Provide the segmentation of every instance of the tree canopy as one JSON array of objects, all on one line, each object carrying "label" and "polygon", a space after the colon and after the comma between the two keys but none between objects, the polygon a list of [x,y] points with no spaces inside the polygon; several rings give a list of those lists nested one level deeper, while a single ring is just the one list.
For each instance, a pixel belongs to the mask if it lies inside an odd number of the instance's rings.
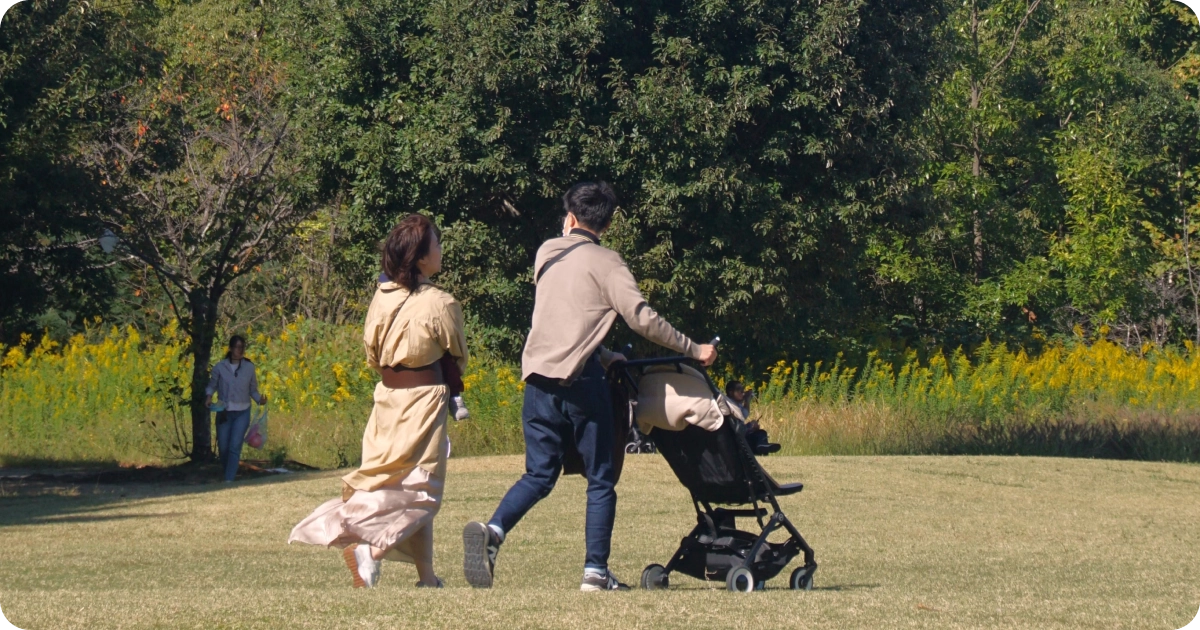
[{"label": "tree canopy", "polygon": [[[280,82],[269,113],[287,116],[293,133],[280,158],[304,176],[289,185],[313,210],[272,235],[272,253],[231,285],[221,313],[231,326],[298,315],[348,322],[360,317],[378,270],[377,244],[399,216],[427,212],[444,230],[446,270],[439,280],[463,302],[478,349],[511,358],[519,351],[532,307],[531,264],[535,249],[561,225],[560,195],[576,180],[605,178],[619,190],[620,210],[604,242],[625,256],[652,305],[695,338],[721,334],[735,359],[770,360],[860,353],[879,347],[930,349],[996,340],[1032,347],[1052,335],[1106,334],[1132,348],[1200,340],[1200,270],[1196,269],[1197,176],[1198,22],[1186,7],[1170,0],[775,1],[295,0],[203,0],[89,8],[87,28],[46,28],[74,18],[69,0],[39,0],[14,7],[0,29],[2,57],[0,163],[5,170],[0,216],[21,228],[4,232],[6,300],[0,313],[6,338],[42,325],[48,309],[79,303],[111,318],[128,317],[108,303],[135,290],[162,301],[167,295],[135,274],[108,269],[88,244],[120,200],[98,182],[86,148],[139,120],[134,110],[92,95],[115,94],[139,104],[161,96],[169,79],[180,93],[247,78],[199,30],[252,51]],[[184,120],[159,114],[166,150],[181,151]],[[68,97],[86,103],[55,111],[44,104]],[[198,73],[176,81],[187,63]]]}]

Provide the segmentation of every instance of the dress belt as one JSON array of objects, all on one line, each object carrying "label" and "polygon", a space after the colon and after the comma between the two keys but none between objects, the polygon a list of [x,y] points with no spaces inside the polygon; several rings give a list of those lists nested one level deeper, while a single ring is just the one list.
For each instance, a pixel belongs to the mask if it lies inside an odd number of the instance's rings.
[{"label": "dress belt", "polygon": [[389,367],[383,367],[380,371],[383,385],[392,389],[401,389],[440,385],[445,384],[441,367],[438,361],[428,365],[416,368],[410,368],[400,365]]}]

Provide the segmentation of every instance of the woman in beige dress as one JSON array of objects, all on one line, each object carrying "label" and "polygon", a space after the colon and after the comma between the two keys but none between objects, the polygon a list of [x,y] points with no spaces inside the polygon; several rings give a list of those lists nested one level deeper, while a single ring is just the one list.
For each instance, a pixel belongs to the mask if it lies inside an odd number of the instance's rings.
[{"label": "woman in beige dress", "polygon": [[433,566],[433,520],[441,505],[449,446],[446,427],[449,394],[444,373],[464,370],[468,361],[461,306],[453,297],[427,280],[441,269],[441,249],[437,231],[428,218],[413,214],[401,221],[392,231],[383,247],[383,274],[366,317],[364,343],[368,365],[382,377],[374,392],[374,406],[363,437],[362,466],[343,478],[343,497],[325,502],[293,529],[288,540],[341,548],[356,587],[374,587],[378,582],[382,558],[416,564],[420,587],[441,587]]}]

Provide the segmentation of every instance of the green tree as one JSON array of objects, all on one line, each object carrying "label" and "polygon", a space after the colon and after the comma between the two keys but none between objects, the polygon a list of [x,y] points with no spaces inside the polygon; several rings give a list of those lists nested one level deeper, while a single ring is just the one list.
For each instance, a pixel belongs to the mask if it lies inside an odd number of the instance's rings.
[{"label": "green tree", "polygon": [[1039,0],[969,0],[958,5],[941,26],[932,75],[935,97],[910,130],[925,162],[911,174],[916,194],[895,210],[870,238],[864,271],[874,279],[882,301],[879,318],[893,318],[893,333],[912,335],[917,328],[931,333],[941,343],[971,343],[1001,328],[1007,307],[1028,305],[1030,286],[1013,287],[1012,279],[1030,280],[1045,276],[1042,270],[1029,267],[1029,255],[1037,255],[1037,239],[1029,234],[1040,229],[1055,205],[1054,169],[1039,143],[1054,123],[1039,107],[1043,89],[1040,41],[1059,8]]},{"label": "green tree", "polygon": [[934,346],[978,343],[987,337],[1027,343],[1040,325],[1068,334],[1074,325],[1140,327],[1178,305],[1179,297],[1166,283],[1145,273],[1156,261],[1144,223],[1172,235],[1181,210],[1194,196],[1176,175],[1191,168],[1195,105],[1184,86],[1172,77],[1186,61],[1195,21],[1182,21],[1174,3],[1004,2],[965,4],[945,23],[933,82],[939,92],[918,123],[907,130],[925,155],[925,165],[913,174],[911,197],[888,214],[872,231],[862,268],[878,287],[869,309],[890,335],[921,339]]},{"label": "green tree", "polygon": [[260,42],[268,22],[261,10],[238,3],[210,2],[176,6],[155,35],[163,51],[163,63],[147,74],[143,85],[124,94],[124,115],[92,152],[92,163],[103,184],[120,194],[120,201],[104,209],[103,220],[123,241],[122,253],[131,264],[148,266],[172,305],[173,312],[190,337],[193,368],[191,382],[192,460],[212,458],[209,413],[204,403],[220,303],[233,282],[271,260],[294,229],[311,212],[310,186],[296,157],[298,134],[292,127],[295,102],[288,97],[287,69],[269,55]]},{"label": "green tree", "polygon": [[[317,31],[300,41],[324,43],[311,65],[327,70],[311,78],[337,141],[325,160],[327,180],[346,182],[352,227],[371,245],[405,211],[428,211],[446,227],[447,273],[443,280],[463,301],[474,327],[500,353],[513,356],[528,325],[532,288],[528,283],[533,251],[560,226],[559,196],[577,179],[604,178],[617,185],[622,206],[607,242],[627,257],[652,302],[694,336],[720,333],[744,351],[793,353],[823,330],[843,329],[843,310],[853,308],[856,235],[894,190],[907,153],[895,134],[898,122],[919,113],[937,7],[926,2],[773,2],[741,3],[456,1],[432,3],[398,0],[369,2],[349,1],[328,21],[299,17]],[[318,12],[302,3],[294,10],[303,17]],[[375,266],[364,245],[363,265]]]},{"label": "green tree", "polygon": [[143,54],[136,45],[137,36],[129,22],[152,21],[154,13],[137,4],[114,7],[70,0],[30,0],[11,7],[0,26],[0,296],[0,341],[12,341],[22,332],[107,312],[116,276],[98,255],[96,213],[110,201],[107,193],[80,159],[79,146],[100,131],[116,114],[108,92],[129,81]]},{"label": "green tree", "polygon": [[[1072,33],[1054,52],[1050,75],[1052,80],[1049,103],[1065,121],[1052,144],[1064,197],[1064,225],[1051,239],[1050,259],[1060,273],[1071,310],[1079,313],[1084,324],[1122,327],[1131,340],[1142,338],[1142,330],[1162,325],[1148,322],[1163,314],[1163,304],[1155,304],[1155,293],[1162,297],[1161,268],[1151,244],[1155,230],[1179,236],[1181,209],[1195,204],[1195,190],[1181,182],[1181,173],[1197,168],[1191,148],[1197,139],[1196,103],[1172,75],[1174,67],[1186,58],[1188,48],[1180,45],[1190,31],[1192,43],[1198,33],[1195,17],[1173,3],[1126,2],[1099,8],[1082,6],[1069,14],[1058,27],[1061,34]],[[1181,325],[1179,303],[1171,307],[1176,333]],[[1155,334],[1158,343],[1169,337]]]}]

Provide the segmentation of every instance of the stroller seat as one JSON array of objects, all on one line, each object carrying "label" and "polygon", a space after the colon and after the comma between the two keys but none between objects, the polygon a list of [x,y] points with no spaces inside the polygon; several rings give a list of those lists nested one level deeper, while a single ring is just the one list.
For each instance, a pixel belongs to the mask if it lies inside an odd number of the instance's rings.
[{"label": "stroller seat", "polygon": [[[780,484],[761,467],[745,438],[746,425],[735,416],[726,416],[722,425],[712,432],[694,424],[677,431],[653,428],[647,437],[663,456],[679,481],[689,491],[697,517],[696,526],[682,540],[679,547],[666,565],[650,564],[642,573],[641,586],[651,590],[668,588],[670,573],[677,572],[702,580],[724,580],[729,590],[747,592],[763,588],[766,581],[776,576],[798,555],[803,554],[804,564],[792,572],[789,584],[793,589],[810,590],[817,565],[813,551],[779,506],[777,497],[797,494],[803,490],[803,483]],[[683,357],[668,359],[650,359],[630,361],[611,367],[609,377],[611,386],[624,389],[629,400],[636,400],[638,372],[643,366],[688,361]],[[757,522],[760,532],[756,533],[736,528],[738,518],[751,518]],[[772,543],[767,537],[778,530],[786,531],[788,539]],[[704,375],[715,397],[720,395],[715,385]],[[635,405],[626,405],[627,413],[633,413]]]}]

